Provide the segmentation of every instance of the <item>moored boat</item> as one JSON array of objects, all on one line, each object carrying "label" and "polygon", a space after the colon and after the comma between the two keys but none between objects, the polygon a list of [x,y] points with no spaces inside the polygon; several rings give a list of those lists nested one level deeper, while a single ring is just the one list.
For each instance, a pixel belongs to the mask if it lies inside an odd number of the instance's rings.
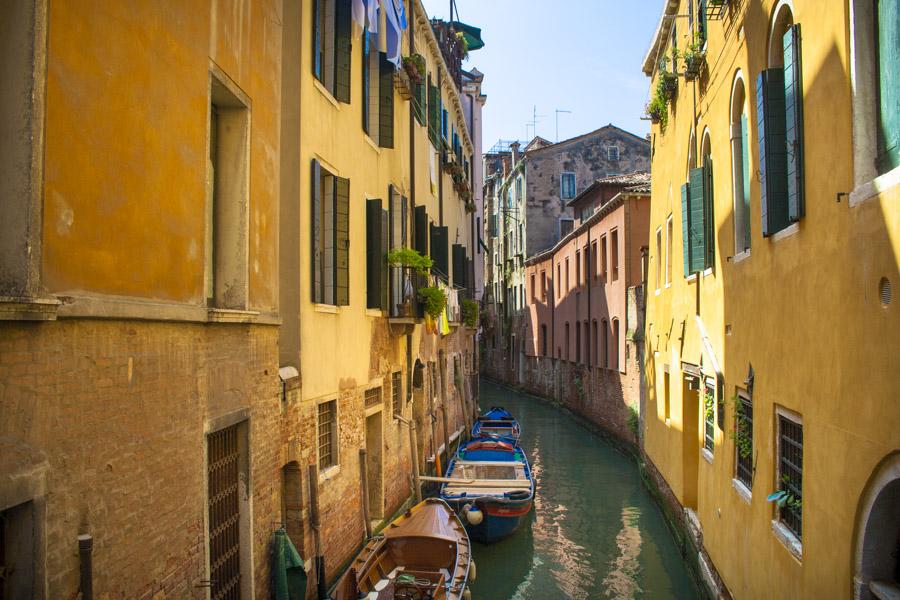
[{"label": "moored boat", "polygon": [[516,418],[508,411],[501,407],[492,407],[489,411],[479,416],[473,425],[471,433],[473,438],[486,437],[497,437],[510,439],[516,442],[519,438],[521,433],[521,428]]},{"label": "moored boat", "polygon": [[453,510],[441,499],[429,498],[411,508],[389,525],[381,534],[370,539],[355,559],[335,588],[333,596],[336,600],[382,600],[411,599],[459,600],[465,597],[472,557],[469,538],[463,525]]},{"label": "moored boat", "polygon": [[483,543],[494,543],[511,535],[527,517],[533,505],[535,486],[525,452],[516,444],[500,439],[477,438],[464,445],[448,466],[445,482],[441,486],[440,497],[458,511],[471,537]]}]

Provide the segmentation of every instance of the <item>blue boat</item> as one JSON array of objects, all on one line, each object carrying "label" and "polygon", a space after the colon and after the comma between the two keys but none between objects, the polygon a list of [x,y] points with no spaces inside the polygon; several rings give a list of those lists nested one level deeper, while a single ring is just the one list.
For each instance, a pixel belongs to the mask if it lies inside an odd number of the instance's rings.
[{"label": "blue boat", "polygon": [[471,433],[473,438],[486,437],[495,437],[504,438],[515,441],[519,439],[521,432],[520,426],[516,418],[502,407],[493,407],[478,418],[473,425]]},{"label": "blue boat", "polygon": [[440,488],[440,497],[458,512],[471,538],[483,543],[492,543],[503,539],[512,534],[527,517],[533,506],[535,486],[525,452],[513,441],[502,439],[476,438],[464,445],[448,466],[445,477],[453,481],[445,481]]}]

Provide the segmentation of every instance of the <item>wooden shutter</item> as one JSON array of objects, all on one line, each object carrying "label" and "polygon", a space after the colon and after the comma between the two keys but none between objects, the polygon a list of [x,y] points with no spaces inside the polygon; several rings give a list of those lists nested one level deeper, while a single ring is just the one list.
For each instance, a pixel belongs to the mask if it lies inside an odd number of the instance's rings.
[{"label": "wooden shutter", "polygon": [[390,270],[387,264],[386,257],[389,250],[389,214],[388,210],[384,209],[380,211],[381,213],[381,250],[380,254],[385,258],[381,263],[382,272],[381,277],[381,288],[380,293],[382,306],[386,309],[390,309],[389,298],[389,276]]},{"label": "wooden shutter", "polygon": [[424,256],[429,254],[428,239],[428,220],[426,206],[416,206],[414,212],[414,226],[413,230],[414,236],[414,249]]},{"label": "wooden shutter", "polygon": [[362,46],[362,80],[361,84],[362,102],[362,125],[364,132],[371,136],[369,107],[370,103],[369,92],[370,94],[370,83],[371,71],[369,67],[370,63],[370,56],[371,48],[369,34],[368,30],[364,28],[362,34],[361,42]]},{"label": "wooden shutter", "polygon": [[429,138],[435,147],[439,147],[440,116],[439,95],[439,89],[437,86],[429,85],[428,112],[429,110]]},{"label": "wooden shutter", "polygon": [[791,222],[799,221],[804,213],[803,127],[802,78],[800,36],[800,24],[794,24],[785,34],[783,39],[784,57],[784,72],[786,160],[787,164],[787,191],[788,217]]},{"label": "wooden shutter", "polygon": [[379,53],[379,132],[378,143],[380,147],[394,148],[394,91],[393,80],[394,66],[387,58],[386,53]]},{"label": "wooden shutter", "polygon": [[335,79],[334,96],[339,102],[350,103],[350,79],[351,51],[352,46],[351,41],[352,22],[351,15],[351,0],[335,0]]},{"label": "wooden shutter", "polygon": [[689,232],[690,242],[689,246],[690,258],[690,272],[702,271],[705,267],[706,246],[704,220],[704,191],[705,169],[701,167],[689,170],[689,193],[688,197],[689,213]]},{"label": "wooden shutter", "polygon": [[349,179],[335,177],[335,270],[334,274],[335,288],[335,304],[339,306],[349,305],[349,248],[350,244],[349,235]]},{"label": "wooden shutter", "polygon": [[433,261],[433,273],[439,277],[449,281],[449,275],[448,244],[449,236],[448,227],[444,226],[436,226],[432,225],[430,229],[431,247],[431,257]]},{"label": "wooden shutter", "polygon": [[900,0],[879,0],[877,11],[877,38],[879,98],[877,128],[878,140],[876,166],[878,173],[882,174],[900,165],[900,89],[900,19]]},{"label": "wooden shutter", "polygon": [[312,51],[312,67],[315,78],[322,79],[322,59],[321,55],[322,39],[322,33],[319,28],[319,15],[322,8],[320,4],[321,0],[313,0],[313,15],[312,34],[311,38],[313,46]]},{"label": "wooden shutter", "polygon": [[366,203],[366,249],[367,253],[366,264],[366,276],[367,308],[375,308],[382,309],[386,308],[382,303],[382,278],[385,270],[383,266],[386,260],[386,255],[382,251],[382,201],[378,199],[368,199]]},{"label": "wooden shutter", "polygon": [[462,288],[465,287],[465,248],[459,244],[452,244],[452,267],[453,271],[452,275],[452,279],[454,286]]},{"label": "wooden shutter", "polygon": [[703,167],[703,213],[704,235],[704,267],[709,268],[713,267],[715,263],[715,241],[716,237],[714,211],[713,165],[711,157],[706,157]]},{"label": "wooden shutter", "polygon": [[689,225],[690,221],[689,198],[689,188],[688,184],[683,184],[681,188],[682,206],[683,264],[684,277],[686,278],[691,274],[690,261],[690,240]]},{"label": "wooden shutter", "polygon": [[321,220],[322,208],[321,171],[320,163],[313,158],[311,172],[311,232],[310,236],[311,244],[311,281],[312,303],[324,303],[324,283],[322,277],[322,262],[323,258],[321,254],[322,236],[322,224]]},{"label": "wooden shutter", "polygon": [[757,108],[759,147],[759,166],[761,185],[761,211],[763,236],[769,236],[784,228],[788,223],[787,200],[787,170],[785,128],[784,73],[781,68],[764,70],[757,80]]}]

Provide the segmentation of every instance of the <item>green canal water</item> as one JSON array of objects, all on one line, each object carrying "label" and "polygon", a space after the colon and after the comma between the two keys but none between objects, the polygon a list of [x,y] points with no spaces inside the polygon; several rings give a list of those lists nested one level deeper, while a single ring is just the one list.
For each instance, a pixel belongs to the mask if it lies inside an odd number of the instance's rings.
[{"label": "green canal water", "polygon": [[538,486],[532,517],[511,538],[492,545],[475,544],[474,555],[477,566],[477,580],[471,587],[474,600],[539,600],[611,598],[699,598],[698,591],[684,563],[661,512],[643,486],[634,461],[582,426],[572,417],[539,400],[482,379],[480,401],[483,411],[499,404],[516,415],[523,427],[521,444],[527,452]]}]

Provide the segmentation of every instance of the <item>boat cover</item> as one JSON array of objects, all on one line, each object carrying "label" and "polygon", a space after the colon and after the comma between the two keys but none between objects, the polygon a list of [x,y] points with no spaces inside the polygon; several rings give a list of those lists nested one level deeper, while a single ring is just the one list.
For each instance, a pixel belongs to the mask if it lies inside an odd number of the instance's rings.
[{"label": "boat cover", "polygon": [[460,541],[460,531],[454,526],[453,515],[452,511],[442,501],[429,501],[394,527],[389,528],[384,534],[386,539],[394,539],[410,537],[430,537],[442,539],[453,542]]}]

